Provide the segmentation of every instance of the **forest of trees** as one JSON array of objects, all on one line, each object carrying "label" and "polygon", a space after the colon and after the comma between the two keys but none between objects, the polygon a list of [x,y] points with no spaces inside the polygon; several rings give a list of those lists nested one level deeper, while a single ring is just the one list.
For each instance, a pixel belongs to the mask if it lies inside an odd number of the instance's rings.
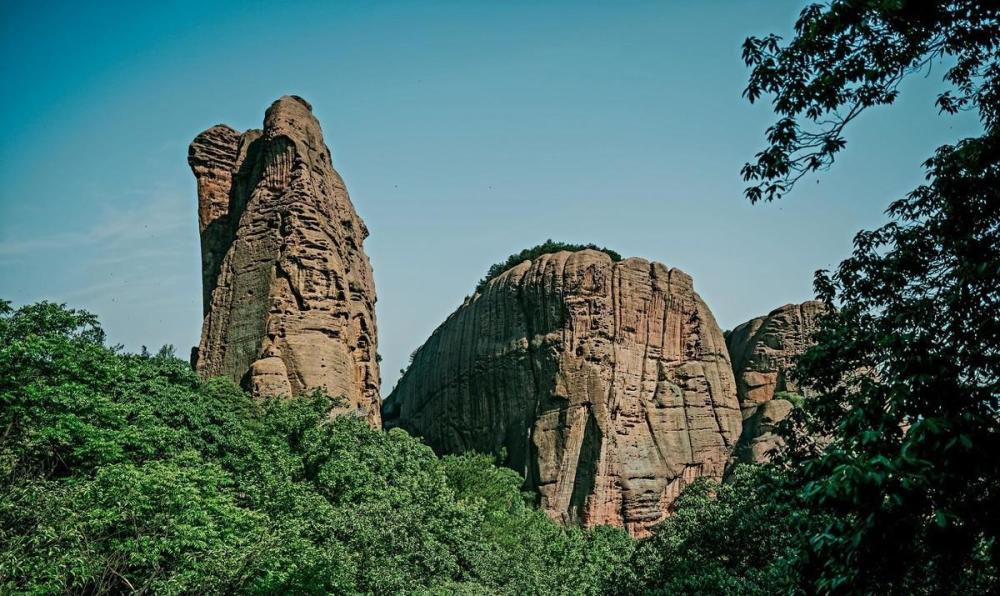
[{"label": "forest of trees", "polygon": [[788,553],[802,551],[809,519],[790,500],[756,487],[784,490],[765,466],[740,466],[722,488],[705,481],[695,483],[679,501],[675,515],[651,539],[637,543],[622,530],[603,526],[590,531],[561,527],[533,506],[533,496],[521,492],[522,478],[483,455],[439,456],[401,430],[376,431],[361,419],[327,416],[333,400],[325,396],[260,402],[226,380],[200,381],[187,364],[168,353],[133,355],[103,344],[104,335],[94,316],[47,302],[14,309],[0,302],[0,427],[5,428],[0,453],[0,593],[248,593],[633,594],[646,588],[667,587],[670,593],[701,593],[720,590],[762,594],[796,586],[796,565]]},{"label": "forest of trees", "polygon": [[0,303],[0,474],[0,593],[159,593],[452,593],[460,585],[463,593],[556,593],[571,585],[573,593],[602,593],[611,574],[631,554],[631,539],[621,530],[606,528],[588,532],[560,528],[526,500],[519,475],[477,454],[442,458],[403,431],[377,432],[361,419],[328,417],[332,402],[327,396],[258,402],[228,381],[201,382],[186,362],[166,355],[131,355],[103,345],[103,333],[92,315],[41,302],[15,310]]}]

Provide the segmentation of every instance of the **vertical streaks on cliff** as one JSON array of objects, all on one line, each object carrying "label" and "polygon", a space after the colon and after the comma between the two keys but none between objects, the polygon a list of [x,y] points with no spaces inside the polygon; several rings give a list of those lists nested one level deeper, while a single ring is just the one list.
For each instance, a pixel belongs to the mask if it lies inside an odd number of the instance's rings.
[{"label": "vertical streaks on cliff", "polygon": [[[414,361],[386,403],[386,422],[423,436],[436,450],[447,452],[470,450],[492,453],[506,451],[508,465],[526,474],[527,485],[539,493],[543,509],[556,520],[588,526],[608,524],[623,526],[636,535],[642,535],[665,514],[682,486],[701,474],[720,479],[741,427],[731,367],[720,330],[685,273],[637,258],[615,263],[601,251],[549,253],[515,266],[492,281],[451,315],[416,353]],[[472,434],[455,429],[477,429]]]}]

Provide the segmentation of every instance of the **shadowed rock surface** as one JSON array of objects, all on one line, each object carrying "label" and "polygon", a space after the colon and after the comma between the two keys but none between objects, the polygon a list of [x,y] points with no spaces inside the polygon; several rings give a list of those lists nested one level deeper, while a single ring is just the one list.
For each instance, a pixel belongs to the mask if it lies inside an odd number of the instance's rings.
[{"label": "shadowed rock surface", "polygon": [[812,394],[810,390],[799,386],[790,375],[794,358],[804,352],[811,344],[810,338],[818,325],[818,319],[828,308],[821,301],[808,301],[801,304],[788,304],[738,326],[726,335],[726,341],[732,361],[744,423],[738,451],[739,459],[746,461],[765,461],[767,452],[780,444],[780,439],[773,433],[774,425],[786,418],[794,405],[782,396],[799,396],[805,398]]},{"label": "shadowed rock surface", "polygon": [[506,464],[525,475],[527,485],[539,493],[542,508],[554,519],[587,527],[604,524],[623,526],[639,537],[662,517],[685,485],[701,475],[720,479],[742,427],[735,384],[723,336],[707,306],[694,291],[690,275],[634,257],[617,263],[600,251],[551,253],[517,265],[493,280],[452,314],[414,355],[413,362],[383,406],[386,426],[400,426],[422,437],[439,452],[506,453]]},{"label": "shadowed rock surface", "polygon": [[791,401],[779,398],[771,400],[744,410],[743,430],[735,452],[736,461],[748,463],[761,463],[769,461],[771,451],[783,444],[782,440],[776,433],[776,425],[787,418],[791,413],[795,406]]},{"label": "shadowed rock surface", "polygon": [[201,238],[205,316],[200,344],[192,357],[196,369],[203,377],[227,376],[261,396],[298,395],[321,387],[334,396],[344,396],[348,402],[344,409],[366,417],[373,426],[380,426],[378,365],[376,358],[375,292],[370,264],[361,246],[368,230],[355,211],[340,175],[335,171],[319,125],[307,101],[287,95],[274,102],[265,114],[264,129],[241,133],[221,124],[198,135],[189,148],[189,163],[197,179]]}]

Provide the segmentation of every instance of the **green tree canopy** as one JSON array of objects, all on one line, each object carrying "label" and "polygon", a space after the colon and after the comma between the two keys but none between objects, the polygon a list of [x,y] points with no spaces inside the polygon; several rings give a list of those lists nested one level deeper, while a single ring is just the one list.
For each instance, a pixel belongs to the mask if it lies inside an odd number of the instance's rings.
[{"label": "green tree canopy", "polygon": [[288,593],[292,594],[479,593],[599,593],[616,563],[630,556],[632,541],[621,531],[583,532],[558,526],[530,504],[520,490],[521,478],[478,455],[438,459],[431,450],[401,430],[373,431],[363,420],[327,415],[336,401],[320,394],[289,400],[255,401],[228,380],[200,381],[186,364],[164,351],[155,356],[131,355],[103,346],[104,335],[93,315],[46,302],[14,309],[0,302],[0,568],[0,593]]},{"label": "green tree canopy", "polygon": [[942,112],[978,109],[985,134],[942,147],[926,163],[926,183],[888,207],[889,224],[857,234],[852,255],[833,272],[817,272],[817,296],[839,308],[824,318],[814,346],[798,361],[797,376],[820,394],[795,412],[784,432],[789,447],[781,460],[804,505],[829,521],[809,541],[802,579],[804,590],[825,593],[984,593],[1000,591],[998,546],[1000,470],[1000,313],[1000,90],[1000,3],[963,1],[928,2],[841,0],[804,9],[797,24],[795,38],[786,43],[774,36],[748,39],[743,54],[753,71],[746,93],[751,101],[769,93],[779,120],[768,132],[768,147],[743,169],[750,201],[782,197],[804,174],[828,166],[844,145],[843,128],[867,107],[894,102],[901,79],[945,60],[950,65],[943,77],[952,87],[936,99]]}]

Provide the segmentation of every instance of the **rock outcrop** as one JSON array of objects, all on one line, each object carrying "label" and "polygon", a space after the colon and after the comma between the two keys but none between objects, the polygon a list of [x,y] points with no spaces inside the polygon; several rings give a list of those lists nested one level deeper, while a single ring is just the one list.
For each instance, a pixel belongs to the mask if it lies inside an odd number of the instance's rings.
[{"label": "rock outcrop", "polygon": [[691,277],[679,270],[633,257],[617,263],[601,251],[551,253],[519,264],[492,280],[451,315],[416,352],[411,365],[382,407],[387,426],[400,426],[422,437],[439,452],[475,451],[505,455],[506,464],[525,475],[527,486],[539,492],[542,508],[554,519],[587,527],[604,524],[622,526],[639,537],[661,519],[686,484],[700,476],[720,478],[742,429],[734,379],[723,335],[707,306],[694,291]]},{"label": "rock outcrop", "polygon": [[794,358],[804,352],[809,346],[819,318],[828,309],[822,301],[809,301],[801,304],[788,304],[738,326],[726,335],[727,345],[732,361],[743,418],[743,430],[737,454],[742,461],[766,461],[768,451],[780,445],[780,440],[773,432],[775,424],[786,418],[793,408],[793,399],[810,397],[812,391],[798,385],[790,375]]},{"label": "rock outcrop", "polygon": [[354,209],[340,175],[333,169],[331,155],[310,105],[299,97],[287,96],[275,101],[266,112],[263,129],[241,133],[221,124],[198,135],[189,149],[189,163],[197,179],[202,255],[205,318],[200,345],[193,354],[194,367],[203,377],[227,376],[261,396],[298,395],[318,388],[347,399],[343,409],[363,416],[376,428],[381,424],[379,404],[379,373],[376,355],[375,291],[370,263],[361,245],[369,233]]},{"label": "rock outcrop", "polygon": [[770,460],[772,451],[784,443],[776,431],[778,423],[786,419],[791,413],[795,406],[789,399],[777,398],[743,410],[744,415],[742,432],[734,454],[734,462],[753,463],[763,463]]}]

